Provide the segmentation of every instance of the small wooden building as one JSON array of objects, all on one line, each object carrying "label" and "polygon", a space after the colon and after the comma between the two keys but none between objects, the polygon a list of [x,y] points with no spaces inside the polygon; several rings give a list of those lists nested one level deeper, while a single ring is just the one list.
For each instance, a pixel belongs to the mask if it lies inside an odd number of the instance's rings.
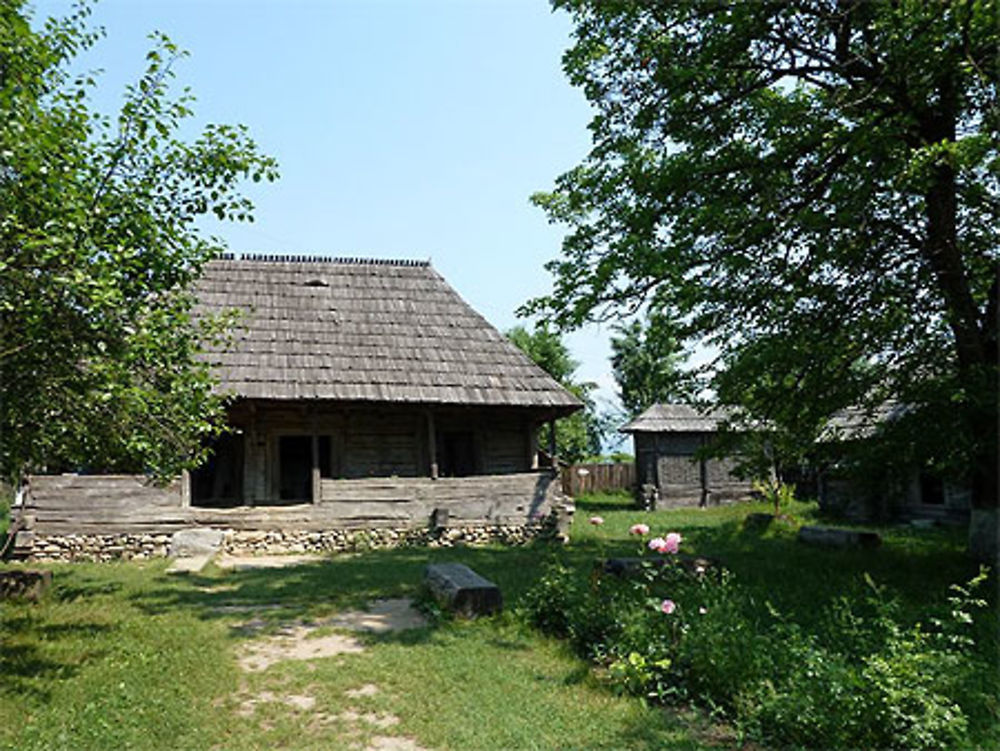
[{"label": "small wooden building", "polygon": [[655,404],[619,430],[633,436],[637,477],[636,488],[641,503],[660,507],[699,506],[749,498],[753,490],[750,481],[737,478],[733,473],[736,463],[732,458],[702,458],[698,452],[717,436],[720,423],[727,417],[723,411],[700,412],[687,404]]},{"label": "small wooden building", "polygon": [[896,402],[887,402],[872,409],[851,408],[839,411],[831,417],[820,439],[817,452],[819,458],[816,487],[819,505],[825,513],[857,521],[920,520],[960,524],[968,522],[971,509],[971,494],[969,488],[962,483],[937,473],[910,460],[872,467],[870,461],[857,461],[859,455],[871,453],[876,443],[882,439],[882,431],[906,417],[909,407]]},{"label": "small wooden building", "polygon": [[551,467],[539,466],[537,439],[540,426],[576,411],[582,405],[469,306],[427,262],[247,256],[210,262],[197,285],[198,311],[209,314],[235,309],[242,315],[231,347],[210,356],[222,390],[233,396],[227,414],[232,429],[215,444],[210,461],[169,488],[136,493],[137,478],[30,477],[26,509],[36,534],[163,532],[194,524],[244,529],[422,526],[434,515],[457,524],[520,524],[547,514],[560,485]]}]

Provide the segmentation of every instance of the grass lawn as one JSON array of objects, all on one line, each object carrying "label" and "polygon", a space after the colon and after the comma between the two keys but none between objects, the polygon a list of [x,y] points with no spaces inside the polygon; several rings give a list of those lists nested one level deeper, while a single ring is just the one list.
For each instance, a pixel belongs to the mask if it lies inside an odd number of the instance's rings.
[{"label": "grass lawn", "polygon": [[[211,568],[199,575],[167,576],[165,562],[54,565],[55,589],[41,604],[2,604],[0,629],[0,749],[147,749],[368,748],[375,736],[406,737],[425,749],[694,749],[739,747],[731,735],[698,715],[648,707],[636,699],[614,696],[590,667],[568,653],[564,646],[526,629],[511,612],[546,560],[557,558],[586,572],[600,554],[634,554],[637,546],[626,535],[629,524],[646,520],[655,532],[682,531],[685,551],[716,557],[776,607],[805,622],[823,603],[858,590],[865,572],[900,599],[915,619],[943,607],[947,585],[970,579],[977,569],[963,556],[961,531],[884,528],[885,546],[875,551],[826,551],[800,546],[794,539],[794,525],[814,513],[808,505],[790,509],[796,521],[777,522],[762,532],[744,532],[741,519],[757,505],[641,514],[620,497],[603,496],[580,500],[571,546],[378,551],[285,569],[228,571]],[[309,661],[280,662],[261,672],[243,673],[236,658],[240,646],[289,622],[314,621],[379,598],[415,595],[426,563],[435,560],[463,561],[502,587],[509,613],[475,622],[449,622],[401,633],[365,637],[366,651]],[[597,529],[586,521],[599,513],[607,522]],[[308,697],[310,707],[295,706],[294,697]],[[368,685],[378,690],[354,694]]]}]

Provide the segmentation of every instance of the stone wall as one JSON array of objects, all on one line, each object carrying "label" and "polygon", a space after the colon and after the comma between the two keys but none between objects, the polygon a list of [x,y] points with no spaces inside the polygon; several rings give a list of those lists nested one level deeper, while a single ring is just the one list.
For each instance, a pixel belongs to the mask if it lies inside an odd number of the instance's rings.
[{"label": "stone wall", "polygon": [[[498,543],[508,545],[523,545],[535,539],[551,538],[557,534],[555,515],[527,525],[462,526],[439,529],[396,529],[297,531],[266,531],[228,530],[224,532],[222,553],[237,555],[258,554],[354,552],[402,547],[425,546],[431,548]],[[166,557],[172,536],[165,534],[115,534],[111,535],[51,535],[35,538],[30,560],[56,562],[143,560]]]}]

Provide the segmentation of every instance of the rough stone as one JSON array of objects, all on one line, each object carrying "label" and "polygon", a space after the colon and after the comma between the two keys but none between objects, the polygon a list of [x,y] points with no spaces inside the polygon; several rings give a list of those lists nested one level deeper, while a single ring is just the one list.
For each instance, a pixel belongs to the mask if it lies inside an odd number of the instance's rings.
[{"label": "rough stone", "polygon": [[12,569],[5,571],[0,571],[0,600],[11,599],[23,599],[36,602],[47,592],[51,585],[52,577],[52,572],[32,569]]},{"label": "rough stone", "polygon": [[[398,528],[368,531],[364,530],[289,531],[283,532],[252,530],[190,530],[197,532],[207,532],[220,541],[218,550],[226,555],[309,553],[352,553],[374,548],[421,547],[437,548],[457,545],[499,543],[507,545],[523,545],[534,539],[553,537],[556,531],[556,518],[552,516],[521,525],[473,525],[438,531],[427,528]],[[152,543],[147,535],[89,535],[35,536],[30,554],[31,559],[50,561],[96,561],[143,556],[151,558],[175,555],[171,535],[152,535]]]},{"label": "rough stone", "polygon": [[875,548],[881,546],[881,538],[878,533],[829,527],[805,526],[799,530],[798,541],[808,544],[822,546],[843,548],[852,547]]},{"label": "rough stone", "polygon": [[183,529],[174,534],[170,544],[169,553],[170,557],[182,557],[214,554],[221,549],[224,539],[223,531],[218,529],[204,528]]},{"label": "rough stone", "polygon": [[438,602],[459,614],[468,617],[492,614],[501,611],[503,604],[501,592],[495,584],[479,575],[466,565],[457,563],[429,564],[425,571],[425,584]]}]

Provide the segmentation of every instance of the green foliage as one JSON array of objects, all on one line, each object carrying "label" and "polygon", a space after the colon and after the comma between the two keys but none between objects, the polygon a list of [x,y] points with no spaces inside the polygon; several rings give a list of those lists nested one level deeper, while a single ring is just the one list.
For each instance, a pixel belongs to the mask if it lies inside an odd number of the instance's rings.
[{"label": "green foliage", "polygon": [[612,327],[616,334],[611,339],[613,373],[619,388],[619,397],[629,418],[633,418],[656,403],[687,401],[693,397],[689,376],[680,369],[683,361],[683,352],[677,334],[676,327],[670,319],[659,311],[654,310],[648,313],[646,323],[636,320]]},{"label": "green foliage", "polygon": [[782,507],[788,507],[795,499],[795,486],[791,484],[785,483],[771,479],[764,481],[754,481],[753,486],[754,490],[759,494],[763,501],[773,506],[775,516],[780,515]]},{"label": "green foliage", "polygon": [[[912,430],[906,438],[932,461],[971,470],[975,504],[997,504],[997,324],[1000,248],[1000,113],[997,0],[962,0],[952,3],[801,0],[778,4],[747,0],[726,3],[554,0],[573,17],[575,41],[563,58],[565,72],[594,105],[592,152],[582,164],[558,178],[553,191],[533,197],[551,220],[568,226],[560,257],[547,265],[555,277],[554,292],[524,307],[565,327],[634,310],[650,299],[693,341],[707,341],[721,353],[711,385],[723,403],[735,405],[789,435],[785,447],[810,444],[834,410],[895,399],[936,418],[935,440]],[[936,440],[943,433],[961,438],[955,442]]]},{"label": "green foliage", "polygon": [[[967,585],[952,587],[950,616],[907,626],[896,603],[867,576],[865,588],[854,598],[842,597],[822,610],[809,628],[786,617],[768,602],[761,602],[728,571],[693,571],[667,561],[666,565],[644,564],[624,578],[594,572],[587,583],[566,566],[549,568],[523,601],[524,615],[536,627],[567,639],[577,652],[608,667],[607,676],[616,689],[661,702],[695,702],[729,718],[750,735],[774,747],[945,749],[969,743],[969,716],[990,712],[982,688],[991,667],[980,662],[972,632],[976,617],[987,605],[975,592],[986,581],[983,571]],[[666,614],[657,605],[668,596],[677,606]]]},{"label": "green foliage", "polygon": [[[573,375],[580,363],[573,359],[559,334],[544,326],[536,327],[532,333],[522,326],[517,326],[506,332],[506,336],[534,362],[574,395],[584,404],[584,409],[556,422],[556,450],[559,457],[571,463],[578,462],[589,456],[600,452],[603,438],[607,430],[607,419],[599,413],[591,393],[598,387],[593,382],[575,382]],[[544,425],[539,435],[539,444],[544,447],[549,446],[549,427]]]},{"label": "green foliage", "polygon": [[572,383],[573,374],[579,366],[579,362],[573,359],[567,347],[558,333],[545,326],[536,327],[532,333],[523,326],[517,326],[506,332],[506,336],[535,363],[561,384]]},{"label": "green foliage", "polygon": [[170,95],[174,64],[185,55],[166,36],[155,34],[139,81],[127,89],[124,106],[114,118],[93,111],[89,99],[96,82],[90,75],[70,76],[74,56],[92,46],[102,33],[88,28],[89,5],[83,3],[68,19],[50,19],[33,31],[21,0],[1,0],[0,5],[0,309],[0,476],[15,480],[25,469],[92,469],[145,471],[164,478],[198,462],[203,439],[217,431],[222,415],[221,397],[213,392],[208,367],[198,354],[222,341],[226,320],[193,319],[189,286],[205,263],[221,251],[220,243],[200,237],[195,223],[206,214],[229,220],[251,220],[252,204],[235,189],[239,180],[275,179],[275,162],[260,154],[243,126],[210,125],[190,143],[177,136],[191,112],[191,94]]},{"label": "green foliage", "polygon": [[10,523],[10,512],[13,496],[13,489],[7,484],[0,481],[0,543],[1,545]]}]

